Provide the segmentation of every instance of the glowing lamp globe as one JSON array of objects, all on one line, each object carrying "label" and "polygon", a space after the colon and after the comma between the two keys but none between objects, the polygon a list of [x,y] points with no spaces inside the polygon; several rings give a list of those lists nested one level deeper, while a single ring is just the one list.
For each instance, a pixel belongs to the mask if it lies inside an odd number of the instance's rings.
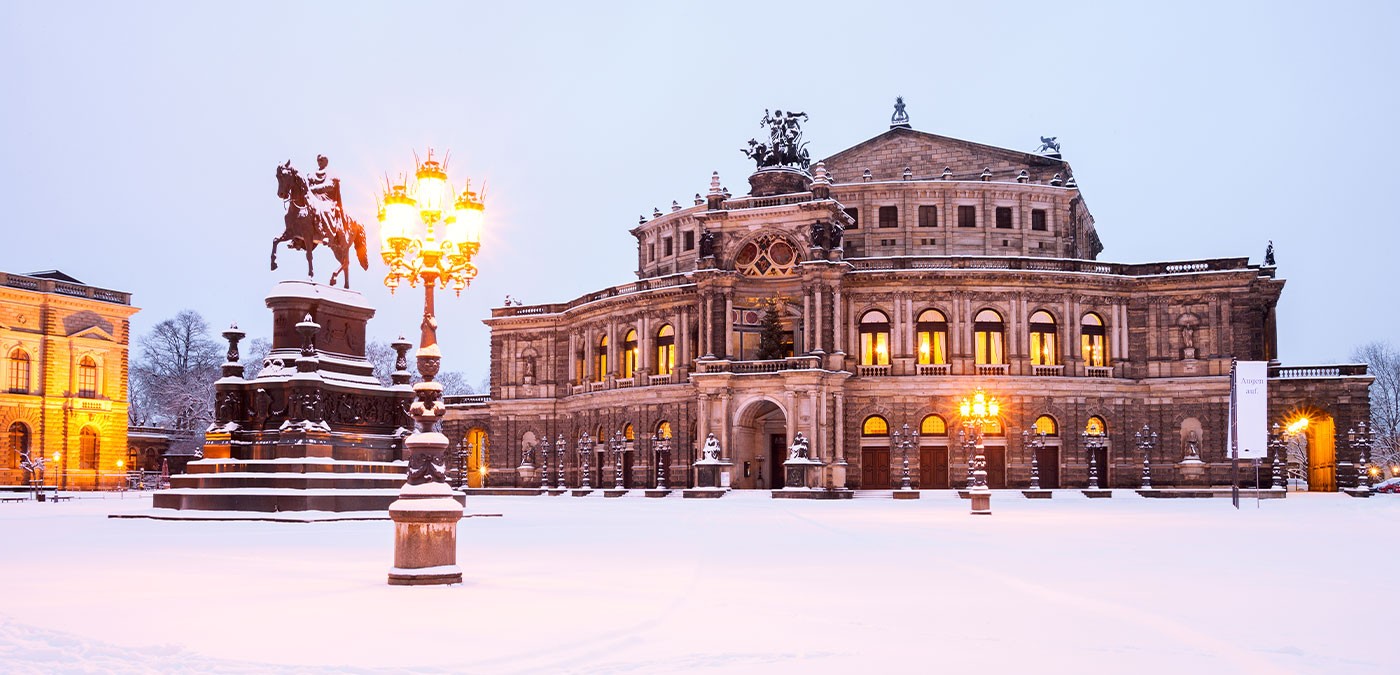
[{"label": "glowing lamp globe", "polygon": [[385,195],[381,221],[381,239],[385,249],[392,249],[396,243],[408,241],[413,224],[417,221],[418,213],[415,200],[407,195],[405,185],[391,186],[389,193]]},{"label": "glowing lamp globe", "polygon": [[416,189],[415,193],[422,217],[426,221],[430,222],[439,219],[449,192],[446,174],[439,163],[430,158],[421,164],[416,173]]},{"label": "glowing lamp globe", "polygon": [[456,200],[454,214],[449,229],[449,238],[460,244],[479,245],[484,217],[484,206],[475,193],[465,190],[460,197]]}]

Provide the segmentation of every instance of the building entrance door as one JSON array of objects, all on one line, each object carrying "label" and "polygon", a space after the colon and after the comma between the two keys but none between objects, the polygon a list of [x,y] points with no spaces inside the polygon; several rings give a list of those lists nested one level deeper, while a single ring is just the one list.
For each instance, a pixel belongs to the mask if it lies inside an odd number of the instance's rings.
[{"label": "building entrance door", "polygon": [[950,486],[949,482],[948,451],[947,447],[925,447],[920,449],[920,489],[948,489]]},{"label": "building entrance door", "polygon": [[862,489],[890,489],[890,453],[889,449],[865,448],[862,452]]},{"label": "building entrance door", "polygon": [[785,487],[784,476],[784,463],[787,458],[786,438],[785,434],[770,434],[769,452],[766,470],[767,488],[776,489]]},{"label": "building entrance door", "polygon": [[1059,479],[1059,457],[1058,448],[1050,447],[1042,447],[1037,452],[1036,456],[1041,489],[1056,489],[1060,488]]},{"label": "building entrance door", "polygon": [[1006,489],[1006,448],[1002,446],[986,446],[984,449],[986,462],[987,480],[988,487],[994,489]]},{"label": "building entrance door", "polygon": [[1109,478],[1109,465],[1108,461],[1109,457],[1108,448],[1105,447],[1094,450],[1095,460],[1098,479],[1098,486],[1103,489],[1108,489],[1111,485]]}]

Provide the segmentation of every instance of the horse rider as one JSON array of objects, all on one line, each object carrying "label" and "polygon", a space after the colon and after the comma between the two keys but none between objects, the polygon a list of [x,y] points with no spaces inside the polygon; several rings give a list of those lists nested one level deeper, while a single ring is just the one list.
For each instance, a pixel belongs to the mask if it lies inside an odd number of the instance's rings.
[{"label": "horse rider", "polygon": [[324,234],[329,239],[342,234],[343,222],[340,189],[340,179],[334,176],[327,170],[328,158],[323,155],[317,155],[318,170],[310,173],[307,179],[310,196],[314,201],[313,205],[319,216]]}]

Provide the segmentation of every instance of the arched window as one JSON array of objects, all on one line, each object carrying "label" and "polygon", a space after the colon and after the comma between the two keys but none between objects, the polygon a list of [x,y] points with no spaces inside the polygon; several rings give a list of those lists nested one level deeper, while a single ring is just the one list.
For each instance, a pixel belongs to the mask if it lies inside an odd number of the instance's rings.
[{"label": "arched window", "polygon": [[11,469],[20,467],[22,455],[30,450],[30,433],[28,427],[20,422],[14,422],[9,426],[6,450],[0,458],[3,462],[0,466]]},{"label": "arched window", "polygon": [[624,378],[631,378],[635,376],[638,365],[638,343],[636,330],[628,330],[624,337],[622,348],[622,371],[621,376]]},{"label": "arched window", "polygon": [[990,417],[983,423],[982,430],[984,436],[1005,436],[1004,428],[999,417]]},{"label": "arched window", "polygon": [[1091,435],[1102,435],[1106,433],[1106,425],[1103,419],[1097,416],[1090,417],[1085,426],[1084,433]]},{"label": "arched window", "polygon": [[30,357],[27,352],[20,348],[14,348],[9,355],[9,392],[14,393],[28,393],[31,385]]},{"label": "arched window", "polygon": [[656,338],[657,351],[656,368],[656,375],[668,375],[672,373],[675,365],[675,336],[674,329],[669,323],[659,329]]},{"label": "arched window", "polygon": [[1033,312],[1030,318],[1029,328],[1031,365],[1036,366],[1050,366],[1059,364],[1058,354],[1057,331],[1054,316],[1043,310]]},{"label": "arched window", "polygon": [[586,360],[585,351],[581,349],[575,355],[575,382],[581,384],[586,380]]},{"label": "arched window", "polygon": [[915,327],[916,333],[917,363],[922,365],[947,363],[947,324],[945,314],[932,308],[924,311],[918,316]]},{"label": "arched window", "polygon": [[89,426],[84,428],[80,431],[79,444],[79,459],[78,468],[85,470],[96,469],[99,463],[100,447],[99,437],[95,429]]},{"label": "arched window", "polygon": [[673,437],[672,432],[672,427],[668,421],[662,421],[658,423],[655,432],[656,436],[663,439],[669,439]]},{"label": "arched window", "polygon": [[868,437],[889,436],[888,422],[882,416],[876,415],[872,415],[864,420],[862,427],[862,436]]},{"label": "arched window", "polygon": [[605,380],[608,372],[608,335],[603,335],[596,349],[595,360],[594,382],[601,382]]},{"label": "arched window", "polygon": [[876,310],[865,312],[860,321],[859,329],[861,356],[861,365],[889,365],[889,320],[885,314]]},{"label": "arched window", "polygon": [[947,436],[947,427],[946,422],[940,415],[932,414],[923,418],[920,425],[919,433],[924,436]]},{"label": "arched window", "polygon": [[1036,433],[1042,433],[1047,436],[1058,436],[1058,426],[1055,419],[1047,415],[1041,415],[1034,421],[1033,430]]},{"label": "arched window", "polygon": [[1105,367],[1109,365],[1109,352],[1106,340],[1106,328],[1101,317],[1094,313],[1088,313],[1083,316],[1081,323],[1081,351],[1084,361],[1084,365],[1088,367]]},{"label": "arched window", "polygon": [[1000,314],[990,309],[985,309],[977,314],[974,323],[975,363],[980,365],[1004,363],[1004,323]]},{"label": "arched window", "polygon": [[78,397],[93,398],[97,396],[98,382],[98,370],[96,361],[90,356],[84,356],[79,362],[78,383]]},{"label": "arched window", "polygon": [[630,423],[625,423],[622,433],[624,440],[631,442],[631,441],[635,441],[635,431],[634,426]]}]

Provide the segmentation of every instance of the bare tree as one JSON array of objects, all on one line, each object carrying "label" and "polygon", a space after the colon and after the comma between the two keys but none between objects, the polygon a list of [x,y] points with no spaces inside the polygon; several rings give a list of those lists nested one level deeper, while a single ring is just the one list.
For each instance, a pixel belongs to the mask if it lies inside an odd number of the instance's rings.
[{"label": "bare tree", "polygon": [[272,345],[269,339],[258,337],[250,341],[245,347],[240,349],[240,363],[243,367],[245,379],[255,379],[263,366],[263,362],[271,350]]},{"label": "bare tree", "polygon": [[[374,377],[384,386],[392,385],[391,375],[395,370],[396,353],[389,344],[378,341],[371,341],[366,347],[366,357],[372,364]],[[473,393],[473,389],[467,381],[465,374],[458,371],[446,371],[438,374],[434,379],[444,385],[444,395],[460,395]],[[410,354],[408,358],[407,370],[410,374],[410,383],[416,383],[423,380],[416,367],[416,359]]]},{"label": "bare tree", "polygon": [[219,378],[219,366],[225,355],[219,345],[210,338],[208,325],[201,315],[191,310],[183,310],[173,318],[161,322],[139,340],[140,353],[132,366],[131,375],[132,398],[141,402],[143,423],[160,425],[179,430],[198,430],[213,418],[214,382]]},{"label": "bare tree", "polygon": [[1370,388],[1371,426],[1372,447],[1371,454],[1371,463],[1382,468],[1383,473],[1388,467],[1400,466],[1400,352],[1392,344],[1381,342],[1372,342],[1357,348],[1353,353],[1353,359],[1367,364],[1369,373],[1375,378]]}]

